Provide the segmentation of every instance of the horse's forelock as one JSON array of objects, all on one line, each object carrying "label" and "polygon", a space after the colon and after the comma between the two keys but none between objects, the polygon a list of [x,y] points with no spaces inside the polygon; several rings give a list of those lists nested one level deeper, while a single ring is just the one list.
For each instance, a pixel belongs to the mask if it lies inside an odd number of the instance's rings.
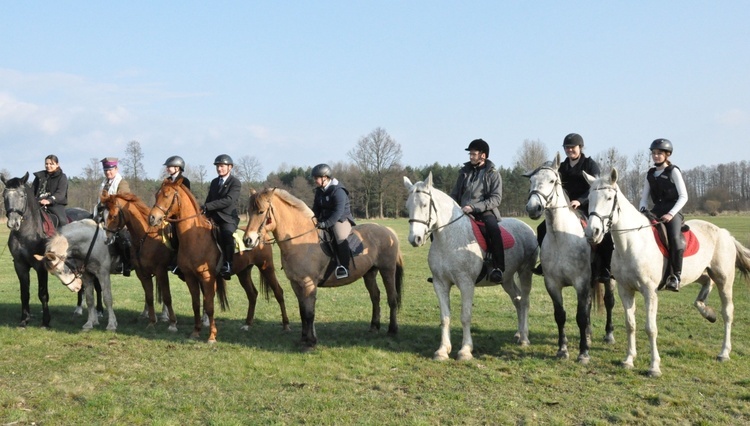
[{"label": "horse's forelock", "polygon": [[57,256],[61,256],[66,254],[69,247],[69,243],[67,239],[64,235],[58,233],[51,237],[46,246],[46,251],[56,254]]}]

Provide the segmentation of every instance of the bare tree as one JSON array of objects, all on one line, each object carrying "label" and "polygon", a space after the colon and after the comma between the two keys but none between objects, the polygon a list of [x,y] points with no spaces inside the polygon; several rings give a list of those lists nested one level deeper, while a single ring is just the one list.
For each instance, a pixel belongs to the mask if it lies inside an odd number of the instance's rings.
[{"label": "bare tree", "polygon": [[621,189],[633,204],[638,205],[643,187],[645,182],[645,175],[649,168],[650,162],[650,157],[647,150],[641,150],[630,161],[630,169],[627,174],[621,176],[625,176],[624,183],[620,184]]},{"label": "bare tree", "polygon": [[255,157],[246,155],[240,158],[235,163],[233,167],[233,173],[244,183],[256,182],[260,180],[262,171],[262,167],[259,160]]},{"label": "bare tree", "polygon": [[400,162],[402,154],[400,145],[389,135],[385,129],[378,127],[369,134],[361,138],[355,147],[348,154],[362,174],[363,186],[365,193],[365,209],[366,217],[369,218],[369,203],[373,200],[377,201],[378,211],[378,216],[383,218],[384,208],[384,202],[385,182],[388,174],[394,169],[400,169]]},{"label": "bare tree", "polygon": [[548,154],[545,145],[539,140],[533,140],[525,139],[516,156],[516,166],[525,171],[531,171],[542,165],[545,162],[551,159]]},{"label": "bare tree", "polygon": [[140,185],[147,177],[143,163],[144,155],[139,142],[134,140],[128,143],[125,151],[125,155],[121,162],[122,173],[124,177],[128,179],[132,191],[140,196],[139,191]]}]

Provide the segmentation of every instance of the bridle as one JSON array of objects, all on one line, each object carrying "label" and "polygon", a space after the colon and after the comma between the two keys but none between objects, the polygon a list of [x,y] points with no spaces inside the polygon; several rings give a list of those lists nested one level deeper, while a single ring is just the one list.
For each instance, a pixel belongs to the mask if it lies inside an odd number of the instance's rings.
[{"label": "bridle", "polygon": [[620,213],[620,208],[618,202],[618,191],[610,187],[604,187],[602,188],[592,189],[589,191],[596,191],[613,190],[615,193],[610,211],[607,216],[603,216],[595,211],[589,213],[589,217],[593,216],[599,218],[602,222],[604,229],[601,231],[605,234],[611,230],[614,218],[615,212]]},{"label": "bridle", "polygon": [[[270,197],[267,202],[268,206],[265,211],[263,219],[257,229],[258,239],[256,246],[260,241],[260,237],[265,229],[266,225],[270,224],[272,221],[271,215],[273,211],[273,206]],[[313,228],[298,235],[285,238],[281,240],[274,239],[272,240],[264,241],[264,244],[269,244],[285,242],[301,237],[317,230],[317,229],[314,225]],[[268,233],[266,230],[266,236]],[[276,189],[274,188],[272,191]]]},{"label": "bridle", "polygon": [[[6,217],[9,217],[10,213],[15,213],[19,215],[22,223],[26,214],[28,203],[27,194],[24,188],[8,188],[6,187],[3,192],[3,196],[5,201],[5,205]],[[19,197],[22,201],[18,204],[22,205],[22,208],[20,209],[14,206],[10,206],[10,201],[8,195],[11,191],[12,192],[20,194]]]},{"label": "bridle", "polygon": [[552,171],[555,175],[555,180],[549,193],[548,194],[544,194],[540,191],[536,189],[530,190],[527,198],[527,202],[535,195],[544,201],[545,209],[558,208],[567,207],[567,204],[563,206],[550,207],[554,197],[556,196],[555,188],[559,185],[561,186],[562,184],[560,180],[559,175],[553,168],[549,167],[541,167],[528,176],[530,178],[540,171],[545,169]]},{"label": "bridle", "polygon": [[69,260],[67,256],[63,255],[60,255],[57,262],[53,263],[49,269],[56,270],[62,262],[64,266],[63,273],[67,270],[73,274],[73,278],[67,283],[60,279],[60,281],[63,285],[67,287],[72,284],[78,279],[82,279],[85,269],[85,262],[84,262],[77,266],[73,261]]},{"label": "bridle", "polygon": [[[119,204],[115,204],[118,210],[117,219],[117,227],[113,229],[108,226],[104,226],[104,230],[109,234],[116,234],[125,228],[126,224],[125,223],[123,211]],[[109,225],[109,220],[107,220],[105,225]],[[110,214],[107,215],[110,217]]]},{"label": "bridle", "polygon": [[164,217],[163,220],[172,223],[176,223],[195,218],[199,217],[203,214],[199,211],[195,214],[190,216],[179,218],[174,218],[176,219],[169,218],[169,213],[172,209],[176,202],[177,206],[180,211],[182,210],[181,203],[180,195],[178,191],[174,190],[171,201],[169,205],[166,209],[159,205],[158,203],[153,206],[163,212]]},{"label": "bridle", "polygon": [[431,191],[427,191],[416,189],[412,192],[415,194],[419,193],[426,194],[429,196],[428,216],[427,221],[421,219],[411,218],[407,221],[410,223],[419,223],[425,225],[425,232],[424,237],[428,238],[432,233],[444,228],[456,222],[467,214],[463,213],[454,219],[443,225],[437,227],[437,222],[435,222],[434,229],[432,223],[432,213],[434,209],[437,217],[437,208]]}]

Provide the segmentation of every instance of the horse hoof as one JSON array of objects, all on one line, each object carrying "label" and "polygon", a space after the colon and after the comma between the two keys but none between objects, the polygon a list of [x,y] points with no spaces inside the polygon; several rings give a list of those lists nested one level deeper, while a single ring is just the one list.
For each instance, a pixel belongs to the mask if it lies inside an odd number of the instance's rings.
[{"label": "horse hoof", "polygon": [[720,355],[715,359],[719,362],[725,362],[730,360],[730,357],[728,356],[724,356]]},{"label": "horse hoof", "polygon": [[301,352],[304,353],[310,353],[314,352],[315,348],[314,346],[304,346],[301,348]]},{"label": "horse hoof", "polygon": [[248,331],[250,330],[250,326],[248,325],[244,325],[240,327],[240,330],[244,331]]},{"label": "horse hoof", "polygon": [[708,308],[706,309],[707,311],[705,317],[710,323],[715,323],[717,320],[717,316],[715,310],[712,309],[712,308]]},{"label": "horse hoof", "polygon": [[521,340],[517,342],[520,347],[526,347],[530,346],[530,341],[528,340]]},{"label": "horse hoof", "polygon": [[615,338],[610,334],[611,335],[607,335],[603,338],[603,342],[610,345],[615,344]]},{"label": "horse hoof", "polygon": [[450,359],[450,358],[447,352],[440,351],[436,351],[433,356],[433,360],[438,361],[446,361]]},{"label": "horse hoof", "polygon": [[651,369],[650,371],[649,369],[648,375],[649,377],[656,378],[661,377],[662,373],[661,373],[660,369]]},{"label": "horse hoof", "polygon": [[206,341],[208,342],[207,343],[211,345],[215,344],[217,343],[216,339],[210,339]]},{"label": "horse hoof", "polygon": [[457,361],[469,361],[473,360],[474,356],[470,353],[463,353],[459,352],[457,356]]},{"label": "horse hoof", "polygon": [[634,365],[632,363],[623,361],[621,364],[622,367],[629,370],[634,368]]},{"label": "horse hoof", "polygon": [[282,331],[285,332],[291,332],[291,329],[289,325],[287,324],[286,324],[282,326]]},{"label": "horse hoof", "polygon": [[177,332],[178,330],[176,326],[175,325],[171,325],[168,327],[168,331],[173,332]]},{"label": "horse hoof", "polygon": [[589,364],[590,358],[590,356],[588,355],[579,355],[579,356],[577,360],[580,364],[586,365]]},{"label": "horse hoof", "polygon": [[560,359],[568,359],[569,357],[569,353],[566,351],[558,351],[556,355],[557,358]]}]

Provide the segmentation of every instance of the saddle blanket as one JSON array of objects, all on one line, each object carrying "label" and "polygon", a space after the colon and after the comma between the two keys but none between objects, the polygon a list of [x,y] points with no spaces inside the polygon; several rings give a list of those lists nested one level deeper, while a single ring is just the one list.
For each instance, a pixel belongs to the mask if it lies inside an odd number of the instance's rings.
[{"label": "saddle blanket", "polygon": [[[686,246],[683,254],[683,258],[688,257],[697,253],[700,248],[700,244],[698,239],[692,231],[693,230],[689,230],[682,233],[683,237],[684,237]],[[660,239],[658,228],[657,226],[652,226],[654,237],[661,252],[664,257],[667,258],[669,254],[668,250],[661,238]]]},{"label": "saddle blanket", "polygon": [[[475,237],[482,250],[486,252],[488,248],[486,239],[485,238],[481,231],[480,224],[480,223],[475,220],[471,220],[472,228]],[[500,225],[499,225],[503,242],[503,247],[505,251],[513,247],[515,243],[515,240],[511,233],[506,230]],[[482,222],[481,226],[484,227],[484,225]]]}]

